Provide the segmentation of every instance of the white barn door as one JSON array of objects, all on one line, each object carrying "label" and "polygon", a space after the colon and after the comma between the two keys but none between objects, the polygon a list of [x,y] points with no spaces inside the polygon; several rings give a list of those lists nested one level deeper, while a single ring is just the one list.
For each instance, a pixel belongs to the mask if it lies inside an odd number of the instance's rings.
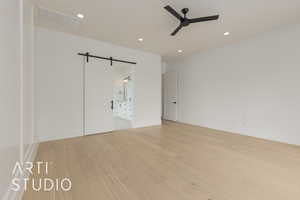
[{"label": "white barn door", "polygon": [[90,58],[89,62],[85,63],[85,82],[84,97],[85,95],[84,110],[85,115],[84,118],[84,133],[85,135],[101,133],[109,132],[113,130],[113,114],[111,106],[111,102],[113,97],[113,69],[109,62],[104,60]]}]

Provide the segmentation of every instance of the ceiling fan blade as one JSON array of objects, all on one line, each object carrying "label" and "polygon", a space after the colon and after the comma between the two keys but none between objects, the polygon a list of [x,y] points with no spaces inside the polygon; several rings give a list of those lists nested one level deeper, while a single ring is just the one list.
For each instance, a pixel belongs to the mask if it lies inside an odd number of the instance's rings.
[{"label": "ceiling fan blade", "polygon": [[177,33],[183,26],[181,24],[170,34],[173,36],[177,34]]},{"label": "ceiling fan blade", "polygon": [[166,10],[178,19],[181,20],[183,19],[181,15],[172,8],[172,7],[168,5],[164,7]]},{"label": "ceiling fan blade", "polygon": [[213,15],[215,16],[210,16],[198,18],[189,19],[189,23],[194,23],[207,21],[216,20],[219,18],[219,15]]}]

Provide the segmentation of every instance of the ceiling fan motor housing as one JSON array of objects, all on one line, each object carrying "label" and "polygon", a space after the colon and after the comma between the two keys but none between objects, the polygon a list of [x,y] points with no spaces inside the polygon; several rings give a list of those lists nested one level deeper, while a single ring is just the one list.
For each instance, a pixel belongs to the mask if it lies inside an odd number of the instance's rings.
[{"label": "ceiling fan motor housing", "polygon": [[186,15],[189,11],[189,9],[188,8],[184,8],[181,10],[184,15]]}]

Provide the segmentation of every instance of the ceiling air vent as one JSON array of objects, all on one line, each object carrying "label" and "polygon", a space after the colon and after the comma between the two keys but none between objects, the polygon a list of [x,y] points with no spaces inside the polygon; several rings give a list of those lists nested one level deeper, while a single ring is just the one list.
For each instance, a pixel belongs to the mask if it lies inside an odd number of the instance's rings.
[{"label": "ceiling air vent", "polygon": [[70,28],[74,29],[78,28],[82,20],[82,19],[79,18],[75,16],[72,16],[64,14],[54,11],[44,8],[40,7],[37,10],[37,14],[36,18],[37,22],[38,25],[47,26],[54,26],[64,28]]}]

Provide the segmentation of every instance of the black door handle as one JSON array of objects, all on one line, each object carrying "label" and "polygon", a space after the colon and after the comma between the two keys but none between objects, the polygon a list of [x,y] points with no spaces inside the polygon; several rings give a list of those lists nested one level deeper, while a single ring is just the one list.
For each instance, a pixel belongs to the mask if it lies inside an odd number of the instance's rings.
[{"label": "black door handle", "polygon": [[173,102],[171,103],[176,104],[178,102]]},{"label": "black door handle", "polygon": [[112,111],[114,108],[114,102],[115,101],[111,100],[111,107]]}]

